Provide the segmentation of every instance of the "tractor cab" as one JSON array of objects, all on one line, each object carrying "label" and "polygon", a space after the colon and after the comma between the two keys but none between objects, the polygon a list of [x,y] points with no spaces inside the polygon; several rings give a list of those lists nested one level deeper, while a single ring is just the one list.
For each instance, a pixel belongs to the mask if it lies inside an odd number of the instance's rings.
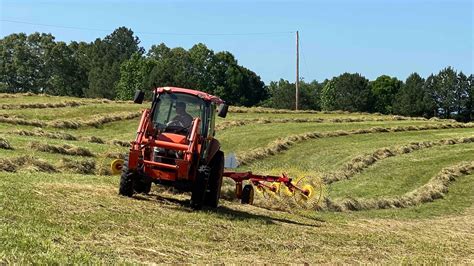
[{"label": "tractor cab", "polygon": [[[214,137],[216,114],[225,118],[228,106],[218,97],[199,91],[173,87],[163,87],[155,89],[151,107],[143,111],[136,139],[132,143],[128,158],[123,164],[120,190],[120,194],[130,196],[134,193],[150,192],[151,182],[172,186],[180,190],[192,192],[192,201],[196,207],[206,204],[210,206],[217,206],[220,194],[224,164],[224,155],[220,148],[220,144]],[[144,93],[138,90],[133,101],[137,103],[142,103],[144,99]]]}]

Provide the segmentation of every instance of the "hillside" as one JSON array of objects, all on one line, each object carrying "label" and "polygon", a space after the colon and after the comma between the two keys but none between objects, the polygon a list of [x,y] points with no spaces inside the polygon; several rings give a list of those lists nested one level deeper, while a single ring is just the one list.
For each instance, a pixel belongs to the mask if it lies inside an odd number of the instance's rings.
[{"label": "hillside", "polygon": [[255,206],[242,205],[231,197],[234,183],[226,179],[223,189],[226,196],[219,208],[194,211],[189,207],[189,196],[153,185],[151,194],[126,198],[117,195],[119,177],[110,175],[109,163],[127,152],[127,145],[135,136],[141,109],[147,107],[126,102],[28,94],[0,94],[0,263],[256,263],[474,263],[474,124],[437,119],[433,120],[374,114],[338,112],[298,112],[258,108],[232,108],[226,119],[217,120],[217,136],[226,154],[234,153],[242,164],[237,170],[266,174],[305,174],[325,182],[327,198],[314,208],[301,208],[291,203],[291,199],[259,194]]}]

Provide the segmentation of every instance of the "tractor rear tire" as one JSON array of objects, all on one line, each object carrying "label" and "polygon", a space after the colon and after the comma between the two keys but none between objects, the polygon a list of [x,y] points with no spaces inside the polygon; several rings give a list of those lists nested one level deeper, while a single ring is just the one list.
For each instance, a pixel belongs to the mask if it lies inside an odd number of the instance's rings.
[{"label": "tractor rear tire", "polygon": [[195,210],[199,210],[201,209],[203,204],[207,186],[208,180],[208,173],[202,172],[202,173],[198,171],[193,187],[191,197],[191,207]]},{"label": "tractor rear tire", "polygon": [[208,189],[205,195],[204,204],[212,208],[217,208],[219,202],[221,191],[224,167],[224,153],[221,151],[217,151],[210,163],[211,170],[209,180]]},{"label": "tractor rear tire", "polygon": [[245,185],[242,191],[241,198],[241,203],[244,204],[248,204],[252,205],[254,200],[254,189],[252,185],[248,184],[246,185]]}]

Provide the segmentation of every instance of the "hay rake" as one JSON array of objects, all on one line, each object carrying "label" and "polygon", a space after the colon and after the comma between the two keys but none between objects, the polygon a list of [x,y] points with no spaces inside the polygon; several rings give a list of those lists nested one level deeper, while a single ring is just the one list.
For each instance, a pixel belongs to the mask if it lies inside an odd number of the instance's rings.
[{"label": "hay rake", "polygon": [[[287,173],[283,173],[279,176],[269,175],[258,175],[251,172],[241,172],[225,171],[223,175],[232,179],[235,183],[236,188],[235,190],[236,196],[244,204],[253,204],[255,192],[256,191],[265,198],[293,197],[296,203],[301,206],[304,207],[314,206],[314,204],[318,204],[323,197],[324,191],[322,184],[314,180],[310,180],[306,175],[301,175],[296,178],[291,178]],[[310,183],[318,183],[317,187]],[[248,183],[244,185],[245,181]]]}]

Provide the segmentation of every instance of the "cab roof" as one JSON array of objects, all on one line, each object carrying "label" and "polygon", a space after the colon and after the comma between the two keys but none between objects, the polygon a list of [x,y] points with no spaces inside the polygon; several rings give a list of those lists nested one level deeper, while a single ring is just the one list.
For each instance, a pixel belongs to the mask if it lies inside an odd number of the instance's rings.
[{"label": "cab roof", "polygon": [[204,92],[190,89],[175,87],[159,87],[155,89],[156,93],[160,94],[168,92],[175,93],[181,93],[193,95],[205,100],[213,102],[217,104],[220,104],[225,102],[220,98],[216,96],[214,96]]}]

